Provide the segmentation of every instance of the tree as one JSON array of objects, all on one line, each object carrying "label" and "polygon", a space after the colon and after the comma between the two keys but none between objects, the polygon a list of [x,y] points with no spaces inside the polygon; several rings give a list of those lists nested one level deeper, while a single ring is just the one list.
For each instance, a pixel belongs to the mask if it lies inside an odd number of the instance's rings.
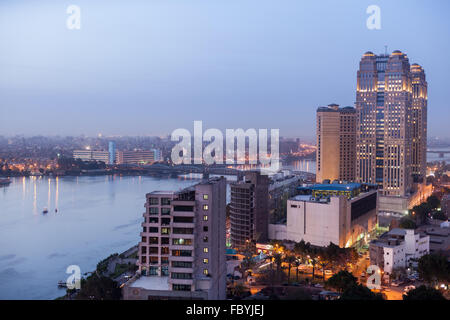
[{"label": "tree", "polygon": [[422,300],[420,301],[427,300],[446,300],[445,298],[440,291],[433,288],[422,285],[422,286],[419,287],[415,289],[409,291],[408,293],[403,295],[403,300]]},{"label": "tree", "polygon": [[399,227],[403,229],[416,229],[416,224],[413,219],[412,219],[408,217],[404,217],[400,220],[400,223]]},{"label": "tree", "polygon": [[299,280],[299,269],[298,269],[301,264],[300,260],[296,259],[294,262],[294,266],[296,271],[296,281],[298,284]]},{"label": "tree", "polygon": [[381,294],[372,292],[370,289],[363,285],[359,284],[355,284],[353,285],[348,287],[343,293],[340,298],[342,300],[383,300],[383,298]]},{"label": "tree", "polygon": [[291,269],[292,265],[296,260],[295,256],[291,255],[293,254],[289,254],[285,257],[284,261],[288,264],[288,285],[290,282]]},{"label": "tree", "polygon": [[433,219],[445,221],[447,220],[447,218],[446,214],[442,211],[435,211],[432,215]]},{"label": "tree", "polygon": [[116,282],[111,279],[107,277],[102,276],[98,276],[94,273],[86,279],[81,279],[81,289],[75,299],[82,300],[120,300],[121,296],[121,290]]},{"label": "tree", "polygon": [[428,196],[427,203],[432,209],[436,209],[440,207],[441,205],[440,200],[435,196],[433,195],[429,197]]},{"label": "tree", "polygon": [[354,275],[347,271],[340,271],[340,272],[334,275],[329,279],[326,281],[325,286],[328,288],[333,289],[341,293],[345,291],[347,289],[353,286],[357,285],[357,278],[353,276]]},{"label": "tree", "polygon": [[429,283],[434,284],[440,281],[446,282],[450,282],[450,262],[448,262],[447,258],[441,254],[430,254],[422,256],[419,260],[418,265],[418,271],[422,279]]}]

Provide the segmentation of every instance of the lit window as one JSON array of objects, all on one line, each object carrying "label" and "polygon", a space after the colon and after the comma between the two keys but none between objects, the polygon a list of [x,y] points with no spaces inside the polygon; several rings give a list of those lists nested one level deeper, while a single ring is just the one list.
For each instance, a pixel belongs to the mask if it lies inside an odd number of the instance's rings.
[{"label": "lit window", "polygon": [[208,269],[204,269],[203,271],[204,275],[208,275],[209,274]]},{"label": "lit window", "polygon": [[204,221],[207,221],[208,220],[208,216],[206,215],[204,215],[203,218]]},{"label": "lit window", "polygon": [[206,205],[203,205],[203,210],[206,211],[208,210],[208,205],[204,204]]},{"label": "lit window", "polygon": [[208,264],[209,261],[206,257],[204,260],[203,258],[203,263],[206,264]]},{"label": "lit window", "polygon": [[204,200],[208,200],[208,194],[204,194],[203,197]]},{"label": "lit window", "polygon": [[208,248],[206,247],[203,249],[204,253],[208,253]]}]

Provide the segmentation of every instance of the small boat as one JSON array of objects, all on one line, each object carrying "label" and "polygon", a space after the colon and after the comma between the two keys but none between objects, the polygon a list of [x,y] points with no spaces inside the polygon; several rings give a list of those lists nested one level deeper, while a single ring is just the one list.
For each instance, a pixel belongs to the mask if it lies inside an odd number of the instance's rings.
[{"label": "small boat", "polygon": [[48,213],[48,208],[44,207],[46,208],[44,208],[42,213],[44,214]]},{"label": "small boat", "polygon": [[58,280],[58,287],[67,287],[67,283],[64,281],[60,280],[59,282]]}]

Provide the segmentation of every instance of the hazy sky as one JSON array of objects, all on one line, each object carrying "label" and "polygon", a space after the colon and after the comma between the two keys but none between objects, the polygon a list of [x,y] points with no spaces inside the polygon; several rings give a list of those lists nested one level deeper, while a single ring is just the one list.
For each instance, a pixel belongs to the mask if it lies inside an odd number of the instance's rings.
[{"label": "hazy sky", "polygon": [[[450,18],[450,2],[446,0],[421,1],[415,0],[378,1],[374,0],[320,1],[278,0],[73,0],[38,1],[0,0],[0,134],[86,135],[167,135],[177,128],[186,128],[193,132],[193,120],[202,120],[204,128],[279,128],[282,136],[314,136],[316,107],[334,102],[343,105],[354,105],[357,68],[364,51],[383,53],[387,44],[389,53],[396,49],[407,52],[411,63],[419,63],[425,68],[429,87],[429,135],[450,136]],[[70,30],[66,27],[67,7],[73,3],[81,8],[81,30]],[[381,8],[381,30],[368,30],[366,8],[373,3]]]}]

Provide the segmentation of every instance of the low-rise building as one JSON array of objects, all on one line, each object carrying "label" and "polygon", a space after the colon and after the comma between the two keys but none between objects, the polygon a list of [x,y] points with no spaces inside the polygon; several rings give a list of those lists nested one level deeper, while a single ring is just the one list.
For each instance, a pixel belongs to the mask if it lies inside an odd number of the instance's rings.
[{"label": "low-rise building", "polygon": [[378,239],[371,242],[369,247],[370,257],[370,261],[372,265],[376,265],[382,269],[386,275],[391,275],[393,271],[399,268],[416,267],[418,259],[424,255],[429,253],[430,247],[429,236],[423,236],[414,230],[401,229],[397,228],[383,234],[379,239]]},{"label": "low-rise building", "polygon": [[288,240],[298,242],[302,240],[316,246],[328,246],[331,242],[341,247],[349,247],[361,243],[370,238],[370,234],[374,232],[377,224],[377,192],[376,187],[357,183],[337,184],[320,184],[299,188],[299,192],[304,193],[287,200],[287,223],[269,225],[269,238],[275,240]]}]

